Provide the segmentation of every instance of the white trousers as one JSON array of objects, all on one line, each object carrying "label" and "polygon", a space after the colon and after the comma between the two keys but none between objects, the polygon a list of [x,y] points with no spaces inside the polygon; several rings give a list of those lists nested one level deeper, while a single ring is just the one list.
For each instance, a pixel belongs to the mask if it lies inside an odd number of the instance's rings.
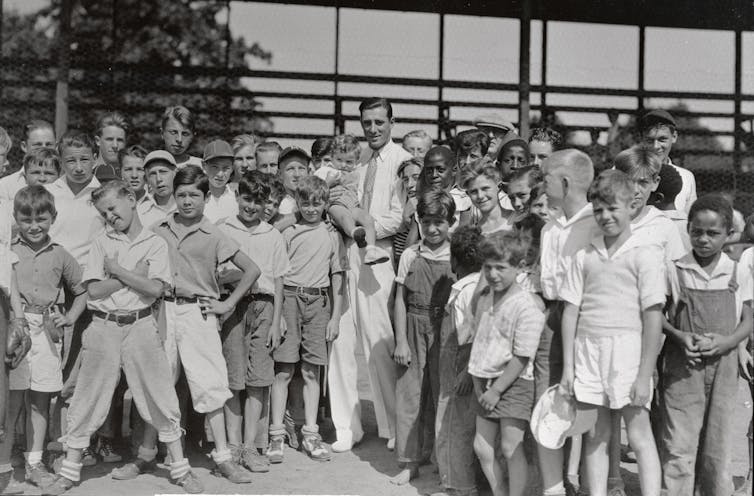
[{"label": "white trousers", "polygon": [[[360,250],[351,239],[347,241],[350,267],[348,274],[347,302],[340,323],[339,337],[332,343],[328,374],[332,418],[339,440],[347,440],[360,437],[363,433],[357,382],[357,367],[356,354],[359,346],[366,359],[379,436],[387,439],[395,437],[395,390],[397,367],[392,357],[395,346],[394,336],[388,306],[395,275],[391,262],[370,266],[362,264],[364,249]],[[378,245],[392,253],[391,240],[378,240]]]}]

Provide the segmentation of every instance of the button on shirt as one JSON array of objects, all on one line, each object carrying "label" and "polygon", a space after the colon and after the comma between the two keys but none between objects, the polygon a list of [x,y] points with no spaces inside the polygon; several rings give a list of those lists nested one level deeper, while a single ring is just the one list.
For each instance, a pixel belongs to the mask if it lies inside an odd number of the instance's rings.
[{"label": "button on shirt", "polygon": [[[167,243],[153,232],[144,228],[133,241],[125,234],[108,228],[104,233],[94,240],[90,251],[86,269],[82,278],[88,283],[94,281],[101,281],[110,278],[104,267],[105,257],[114,258],[126,270],[133,271],[140,262],[146,262],[148,266],[147,278],[158,280],[169,286],[172,285],[172,281]],[[87,303],[88,308],[105,312],[127,312],[136,311],[150,306],[154,303],[155,298],[144,295],[127,286],[104,298],[95,300],[89,299]]]},{"label": "button on shirt", "polygon": [[686,288],[697,290],[713,290],[728,289],[734,269],[737,265],[736,282],[739,288],[735,291],[736,310],[739,320],[743,309],[743,303],[754,299],[754,284],[752,280],[752,266],[751,261],[752,249],[748,249],[742,255],[738,265],[724,253],[721,253],[720,258],[711,274],[702,269],[694,258],[693,253],[689,253],[675,262],[668,262],[667,269],[668,292],[672,297],[674,305],[677,306],[680,299],[680,283]]},{"label": "button on shirt", "polygon": [[50,241],[43,247],[36,251],[18,235],[13,241],[11,248],[16,255],[19,261],[16,266],[18,288],[24,304],[45,307],[58,303],[64,303],[65,297],[62,290],[63,284],[76,296],[85,292],[82,282],[82,269],[73,257],[61,246],[54,242]]},{"label": "button on shirt", "polygon": [[377,151],[367,148],[363,150],[360,160],[360,165],[356,170],[359,174],[358,198],[363,198],[368,163],[373,159],[377,168],[369,213],[374,219],[377,239],[387,238],[397,233],[402,224],[403,204],[401,200],[399,182],[397,171],[401,163],[413,157],[400,146],[390,140],[384,147]]},{"label": "button on shirt", "polygon": [[580,308],[576,333],[600,337],[642,332],[641,312],[654,305],[665,303],[665,271],[663,251],[659,245],[649,243],[640,235],[632,234],[613,254],[609,255],[602,236],[595,237],[588,247],[578,252],[568,273],[565,284],[561,287],[559,295],[561,299]]},{"label": "button on shirt", "polygon": [[215,223],[221,219],[228,217],[235,217],[238,213],[238,205],[234,191],[227,185],[221,196],[217,197],[210,193],[205,204],[204,212],[204,216],[212,222]]},{"label": "button on shirt", "polygon": [[137,203],[137,212],[141,222],[144,227],[150,227],[165,219],[169,215],[175,212],[177,207],[176,203],[172,197],[168,203],[164,206],[159,205],[153,197],[147,194]]},{"label": "button on shirt", "polygon": [[290,268],[284,279],[284,284],[292,286],[314,288],[325,288],[330,286],[330,275],[347,271],[348,262],[343,241],[338,233],[327,229],[324,223],[314,225],[297,224],[284,230],[283,235],[287,245]]},{"label": "button on shirt", "polygon": [[173,274],[172,278],[175,285],[175,295],[181,297],[189,297],[201,296],[219,299],[219,288],[216,276],[218,266],[234,257],[239,248],[237,244],[220,231],[220,229],[204,217],[197,223],[191,226],[184,226],[176,222],[177,214],[173,214],[150,228],[167,242]]},{"label": "button on shirt", "polygon": [[430,249],[422,241],[405,249],[401,256],[399,263],[398,270],[395,280],[398,284],[404,284],[405,279],[408,275],[411,266],[415,259],[420,256],[428,260],[435,261],[450,261],[450,243],[446,242],[435,250]]},{"label": "button on shirt", "polygon": [[562,215],[558,218],[550,220],[544,227],[541,234],[540,264],[542,293],[545,298],[551,300],[563,299],[559,297],[559,289],[563,282],[577,252],[581,249],[589,245],[591,241],[600,231],[593,215],[592,205],[589,203],[569,219]]},{"label": "button on shirt", "polygon": [[91,202],[91,192],[100,187],[99,181],[93,177],[90,183],[74,196],[69,186],[65,175],[54,182],[44,185],[54,197],[57,214],[56,221],[52,224],[49,234],[52,239],[64,247],[85,270],[90,246],[93,240],[104,232],[104,220]]},{"label": "button on shirt", "polygon": [[260,222],[256,227],[248,228],[236,217],[235,216],[222,220],[218,225],[219,229],[239,245],[241,251],[252,259],[259,268],[261,273],[259,277],[252,287],[251,292],[271,295],[275,295],[275,278],[284,276],[289,269],[289,264],[285,240],[283,235],[266,222]]}]

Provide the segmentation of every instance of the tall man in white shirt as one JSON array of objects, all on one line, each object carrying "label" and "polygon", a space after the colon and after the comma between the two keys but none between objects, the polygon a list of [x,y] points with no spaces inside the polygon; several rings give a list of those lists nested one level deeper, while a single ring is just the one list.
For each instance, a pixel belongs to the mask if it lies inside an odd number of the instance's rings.
[{"label": "tall man in white shirt", "polygon": [[[348,303],[341,320],[339,337],[333,341],[328,375],[332,416],[338,440],[331,446],[335,452],[347,451],[363,437],[357,379],[356,347],[361,346],[367,363],[379,436],[388,439],[388,447],[394,444],[395,428],[395,385],[397,370],[392,358],[395,345],[388,305],[395,275],[392,263],[365,265],[363,259],[364,249],[359,249],[352,240],[348,239],[350,270],[348,274]],[[360,175],[359,196],[361,206],[374,218],[378,246],[392,254],[391,238],[401,226],[403,205],[399,195],[397,169],[403,161],[410,159],[411,155],[390,139],[394,122],[391,105],[386,99],[372,98],[362,102],[360,106],[361,123],[368,146],[362,153],[358,170]],[[343,192],[336,187],[331,190],[330,200]]]}]

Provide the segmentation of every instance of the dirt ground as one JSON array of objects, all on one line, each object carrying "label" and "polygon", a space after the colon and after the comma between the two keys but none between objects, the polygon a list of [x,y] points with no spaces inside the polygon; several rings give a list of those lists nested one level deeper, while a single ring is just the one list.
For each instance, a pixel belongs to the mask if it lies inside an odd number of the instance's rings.
[{"label": "dirt ground", "polygon": [[[210,474],[211,461],[203,454],[193,454],[189,459],[195,471],[203,482],[207,494],[297,494],[380,495],[411,496],[430,494],[440,489],[437,473],[432,465],[421,467],[420,477],[406,486],[396,487],[387,480],[398,472],[394,454],[386,449],[384,440],[377,438],[372,405],[369,396],[369,388],[364,379],[360,378],[359,385],[362,401],[366,434],[362,442],[349,453],[335,454],[330,462],[313,462],[302,453],[287,449],[284,464],[272,466],[268,474],[258,474],[251,485],[235,485]],[[82,474],[82,483],[67,494],[73,495],[111,496],[170,494],[183,494],[181,488],[170,484],[167,470],[159,470],[153,474],[144,475],[132,481],[114,481],[108,475],[111,469],[121,464],[99,464],[95,467],[85,468]],[[734,461],[733,472],[738,483],[746,473],[748,465],[747,440],[746,435],[752,416],[752,403],[747,385],[741,380],[739,391],[735,421],[737,443],[733,455]],[[624,463],[622,467],[628,496],[640,496],[636,475],[636,465]],[[39,489],[28,485],[26,494],[40,494]],[[17,469],[16,477],[21,480],[22,472]],[[533,496],[537,493],[533,488],[529,493]]]}]

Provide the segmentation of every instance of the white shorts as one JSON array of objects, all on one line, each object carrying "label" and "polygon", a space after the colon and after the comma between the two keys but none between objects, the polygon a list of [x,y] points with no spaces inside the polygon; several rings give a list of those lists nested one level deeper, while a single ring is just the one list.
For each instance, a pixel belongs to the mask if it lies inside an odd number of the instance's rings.
[{"label": "white shorts", "polygon": [[[576,334],[575,343],[574,358],[575,370],[574,391],[576,398],[579,402],[617,409],[623,408],[631,403],[630,393],[638,374],[642,349],[642,336],[639,332],[600,337],[589,335],[585,336]],[[650,383],[650,393],[653,388]],[[650,403],[645,406],[649,409]]]},{"label": "white shorts", "polygon": [[181,364],[185,372],[195,410],[200,413],[207,413],[221,408],[232,395],[229,388],[227,366],[223,355],[217,316],[210,314],[204,319],[197,303],[178,305],[174,302],[165,301],[163,307],[165,311],[164,320],[166,332],[164,346],[173,374],[174,383],[177,380]]},{"label": "white shorts", "polygon": [[59,392],[62,388],[62,373],[61,358],[62,342],[53,343],[43,328],[43,316],[38,314],[25,313],[25,318],[29,324],[31,339],[31,347],[28,353],[17,368],[11,370],[9,374],[9,390],[30,390],[38,392]]}]

